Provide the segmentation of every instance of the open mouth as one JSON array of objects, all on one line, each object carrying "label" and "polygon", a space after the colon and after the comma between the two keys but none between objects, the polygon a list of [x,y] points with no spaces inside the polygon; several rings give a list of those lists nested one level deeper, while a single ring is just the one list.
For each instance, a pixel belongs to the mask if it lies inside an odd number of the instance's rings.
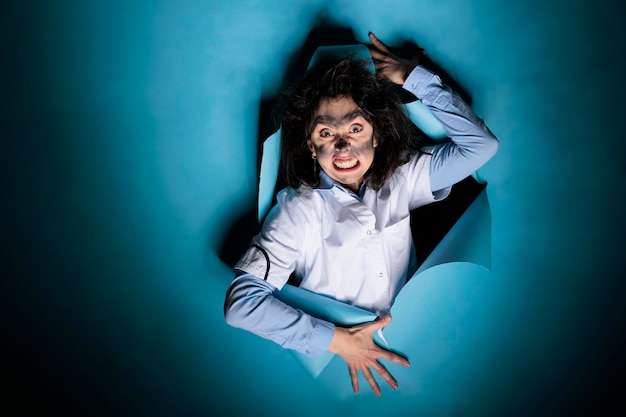
[{"label": "open mouth", "polygon": [[348,159],[337,159],[333,160],[333,163],[334,167],[340,170],[348,170],[356,168],[360,164],[358,159],[354,158],[350,158]]}]

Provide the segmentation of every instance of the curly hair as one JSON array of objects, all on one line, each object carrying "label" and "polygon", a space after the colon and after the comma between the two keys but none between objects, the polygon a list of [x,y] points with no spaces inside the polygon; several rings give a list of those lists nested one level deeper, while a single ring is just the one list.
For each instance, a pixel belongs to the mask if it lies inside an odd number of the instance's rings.
[{"label": "curly hair", "polygon": [[315,114],[322,98],[351,97],[364,114],[364,118],[373,126],[374,134],[378,141],[378,145],[373,163],[364,178],[373,189],[379,189],[397,168],[408,161],[412,152],[422,147],[427,138],[421,130],[410,120],[401,106],[402,102],[393,85],[387,81],[380,80],[366,67],[366,62],[349,57],[330,67],[313,68],[296,88],[284,98],[282,117],[282,133],[280,167],[283,178],[287,185],[297,189],[302,183],[314,187],[319,186],[319,179],[311,157],[307,142],[314,128]]}]

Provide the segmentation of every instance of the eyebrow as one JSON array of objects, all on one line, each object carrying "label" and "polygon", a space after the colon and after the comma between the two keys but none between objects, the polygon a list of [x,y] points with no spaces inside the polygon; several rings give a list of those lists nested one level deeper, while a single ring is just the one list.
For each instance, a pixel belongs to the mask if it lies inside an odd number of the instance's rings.
[{"label": "eyebrow", "polygon": [[350,112],[338,118],[333,117],[329,115],[318,115],[314,120],[314,125],[320,124],[324,124],[336,127],[351,121],[355,119],[360,116],[365,118],[365,114],[360,108],[356,108]]}]

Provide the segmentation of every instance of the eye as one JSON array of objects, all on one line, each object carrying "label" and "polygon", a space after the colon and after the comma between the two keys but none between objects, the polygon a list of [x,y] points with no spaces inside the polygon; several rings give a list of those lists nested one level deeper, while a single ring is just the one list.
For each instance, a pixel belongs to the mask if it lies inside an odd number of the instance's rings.
[{"label": "eye", "polygon": [[358,133],[362,131],[363,129],[364,128],[360,125],[356,124],[350,127],[350,133]]},{"label": "eye", "polygon": [[320,133],[320,137],[323,138],[328,138],[333,136],[333,134],[331,130],[327,129],[323,129]]}]

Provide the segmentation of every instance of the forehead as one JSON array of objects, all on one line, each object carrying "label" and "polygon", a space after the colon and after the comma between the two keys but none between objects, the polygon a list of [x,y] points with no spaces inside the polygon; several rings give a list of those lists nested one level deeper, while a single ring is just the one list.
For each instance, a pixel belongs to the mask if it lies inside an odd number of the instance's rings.
[{"label": "forehead", "polygon": [[321,99],[317,110],[315,113],[315,123],[328,123],[335,124],[346,123],[358,117],[363,117],[364,115],[363,111],[359,108],[351,97],[345,96],[339,97],[325,97]]}]

